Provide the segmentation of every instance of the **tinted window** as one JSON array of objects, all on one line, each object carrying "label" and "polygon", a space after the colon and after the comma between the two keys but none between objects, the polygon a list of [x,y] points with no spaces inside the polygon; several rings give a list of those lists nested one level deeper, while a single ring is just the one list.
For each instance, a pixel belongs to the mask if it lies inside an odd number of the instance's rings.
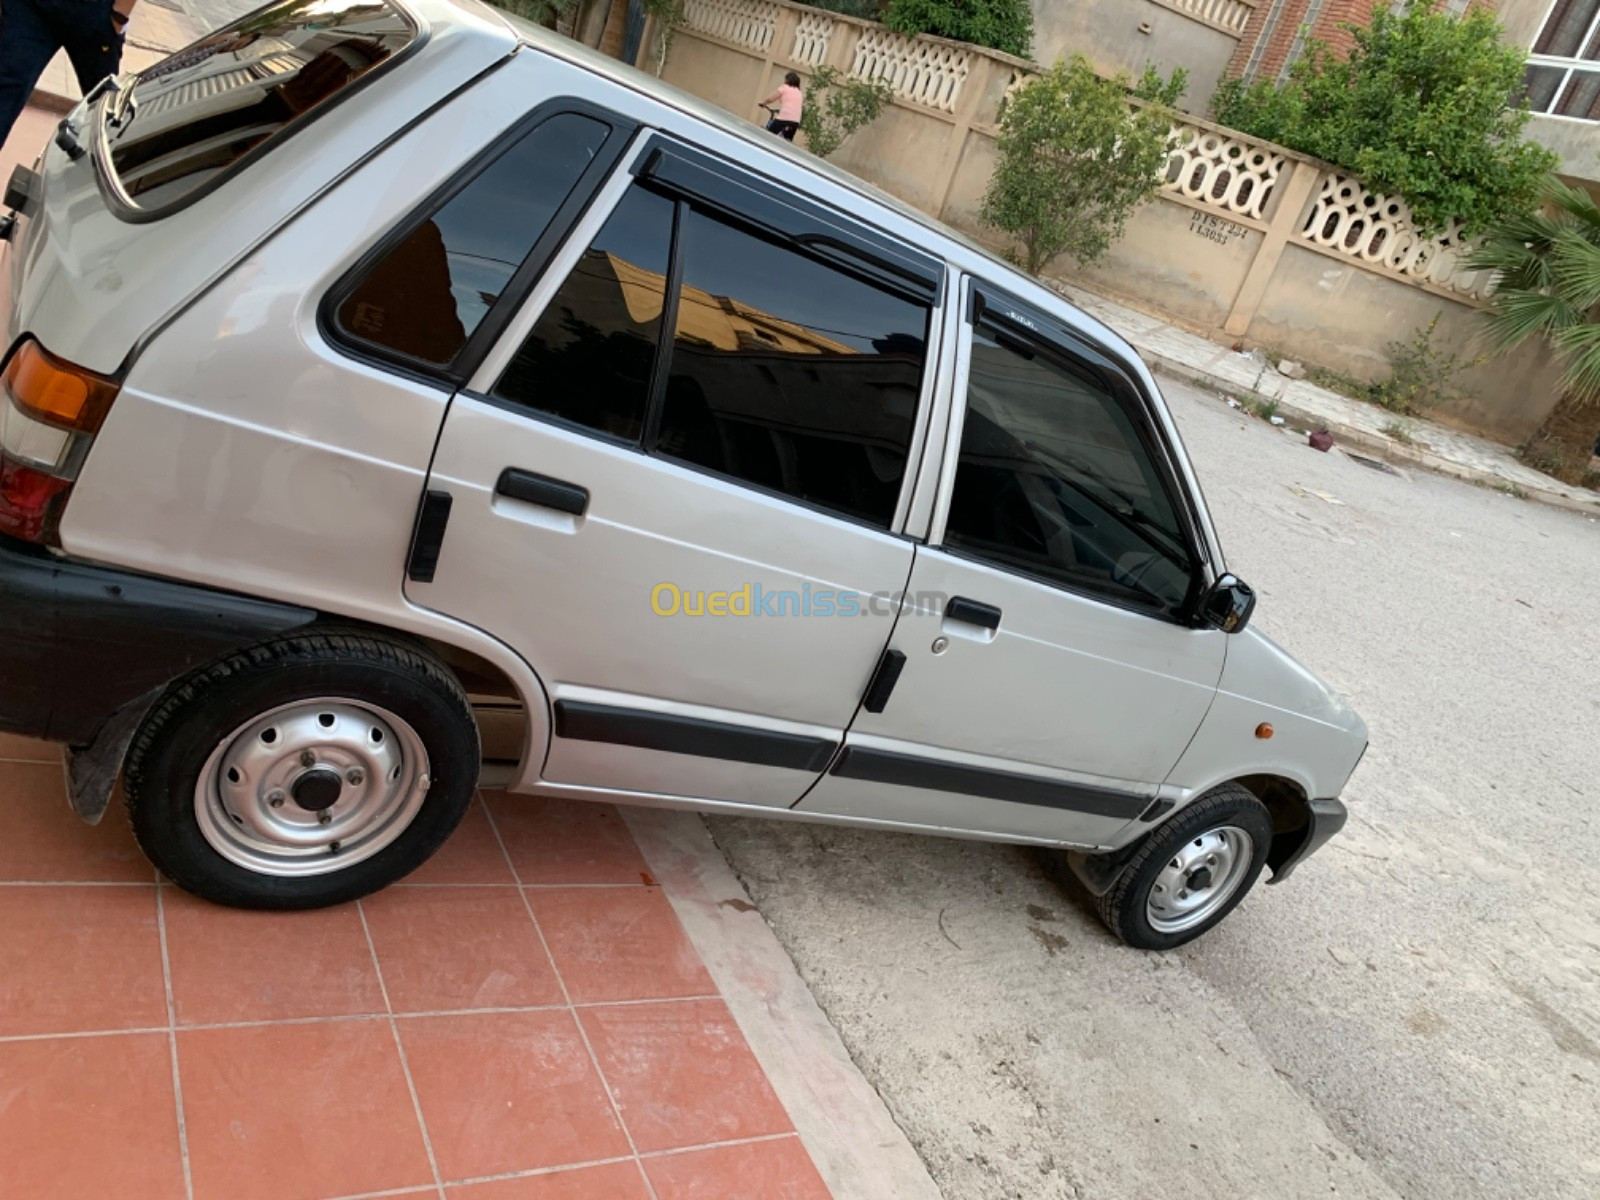
[{"label": "tinted window", "polygon": [[377,262],[338,308],[340,328],[356,338],[432,364],[449,364],[487,313],[605,141],[609,127],[594,118],[570,113],[555,115],[532,129]]},{"label": "tinted window", "polygon": [[410,20],[383,0],[293,0],[254,12],[140,73],[132,88],[107,104],[107,131],[112,163],[123,188],[142,208],[158,208],[182,198],[256,148],[281,138],[363,76],[410,45],[417,33]]},{"label": "tinted window", "polygon": [[680,228],[685,266],[657,447],[660,453],[882,526],[890,524],[900,491],[921,383],[929,310],[797,253],[686,208]]},{"label": "tinted window", "polygon": [[673,202],[635,187],[626,195],[540,317],[493,390],[493,395],[619,438],[637,441],[641,436],[650,393],[653,362],[660,333],[672,232]]},{"label": "tinted window", "polygon": [[965,425],[945,538],[946,544],[1038,577],[1140,606],[1170,612],[1183,606],[1193,574],[1184,533],[1167,492],[1131,418],[1092,372],[1074,370],[974,333]]}]

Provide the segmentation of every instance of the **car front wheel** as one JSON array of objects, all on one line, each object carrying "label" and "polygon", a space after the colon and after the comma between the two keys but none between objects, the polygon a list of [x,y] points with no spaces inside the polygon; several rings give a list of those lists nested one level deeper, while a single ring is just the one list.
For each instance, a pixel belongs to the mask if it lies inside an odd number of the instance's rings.
[{"label": "car front wheel", "polygon": [[177,683],[154,707],[131,746],[124,780],[134,834],[155,865],[182,888],[215,902],[247,908],[311,908],[347,901],[375,891],[420,866],[451,833],[472,801],[480,758],[476,726],[468,700],[449,670],[417,647],[364,634],[307,631],[240,652]]},{"label": "car front wheel", "polygon": [[1129,946],[1162,951],[1184,945],[1219,924],[1249,892],[1263,869],[1272,838],[1272,818],[1263,804],[1243,786],[1229,783],[1216,787],[1155,830],[1104,895],[1097,898],[1097,912],[1110,930]]}]

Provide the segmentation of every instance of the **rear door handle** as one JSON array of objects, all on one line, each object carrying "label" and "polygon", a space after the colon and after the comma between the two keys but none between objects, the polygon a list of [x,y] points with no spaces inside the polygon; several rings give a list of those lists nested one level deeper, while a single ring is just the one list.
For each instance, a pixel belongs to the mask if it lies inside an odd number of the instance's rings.
[{"label": "rear door handle", "polygon": [[956,595],[948,601],[944,615],[950,619],[997,631],[1001,619],[1002,613],[1000,608]]},{"label": "rear door handle", "polygon": [[500,475],[495,486],[495,493],[505,497],[575,515],[583,515],[589,500],[589,492],[583,487],[546,476],[515,468],[506,468]]}]

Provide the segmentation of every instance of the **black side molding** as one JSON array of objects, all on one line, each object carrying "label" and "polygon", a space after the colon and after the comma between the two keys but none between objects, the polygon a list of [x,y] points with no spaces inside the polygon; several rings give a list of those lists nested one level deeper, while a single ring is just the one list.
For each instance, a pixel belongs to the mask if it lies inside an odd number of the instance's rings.
[{"label": "black side molding", "polygon": [[836,763],[830,774],[863,781],[964,794],[1030,805],[1050,807],[1131,821],[1147,808],[1152,797],[986,768],[971,767],[913,755],[849,745]]},{"label": "black side molding", "polygon": [[579,701],[559,700],[554,704],[556,736],[577,740],[592,741],[818,773],[827,766],[839,744],[831,739],[764,730],[695,718]]},{"label": "black side molding", "polygon": [[590,493],[583,487],[535,473],[514,468],[507,468],[500,474],[495,487],[496,494],[574,515],[581,515],[586,511]]},{"label": "black side molding", "polygon": [[878,713],[883,711],[906,662],[906,655],[899,650],[888,649],[884,653],[877,666],[863,698],[863,706],[868,712]]},{"label": "black side molding", "polygon": [[945,615],[951,619],[993,630],[998,630],[1002,614],[998,607],[955,595],[947,603]]},{"label": "black side molding", "polygon": [[449,492],[430,489],[424,494],[417,517],[407,567],[407,578],[417,582],[433,582],[453,499]]}]

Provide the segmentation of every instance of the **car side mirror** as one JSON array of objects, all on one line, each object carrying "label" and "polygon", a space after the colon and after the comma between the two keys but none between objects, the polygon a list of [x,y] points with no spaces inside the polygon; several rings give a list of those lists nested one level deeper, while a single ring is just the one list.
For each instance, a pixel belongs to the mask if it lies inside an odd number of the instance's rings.
[{"label": "car side mirror", "polygon": [[1223,574],[1210,589],[1202,605],[1201,614],[1204,623],[1230,634],[1242,632],[1246,628],[1255,607],[1256,598],[1253,589],[1232,574]]}]

